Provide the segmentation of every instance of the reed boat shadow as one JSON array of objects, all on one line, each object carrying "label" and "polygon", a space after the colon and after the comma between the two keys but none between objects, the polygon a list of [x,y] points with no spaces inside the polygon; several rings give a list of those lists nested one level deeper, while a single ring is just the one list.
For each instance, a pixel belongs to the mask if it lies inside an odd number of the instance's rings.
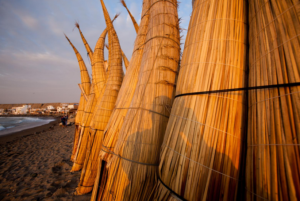
[{"label": "reed boat shadow", "polygon": [[164,135],[160,134],[165,132],[169,115],[171,110],[172,100],[165,96],[159,96],[151,103],[147,105],[143,104],[139,110],[134,110],[135,115],[134,122],[129,123],[124,121],[125,126],[125,130],[129,133],[133,130],[137,131],[117,141],[122,144],[121,152],[119,152],[118,156],[114,156],[114,161],[107,170],[106,166],[106,162],[102,162],[100,181],[98,192],[97,200],[113,200],[117,199],[128,200],[138,200],[133,198],[139,197],[139,200],[145,200],[150,194],[157,181],[156,173],[159,162],[160,149]]},{"label": "reed boat shadow", "polygon": [[[228,132],[228,127],[229,121],[225,122],[223,116],[219,119],[215,119],[215,121],[209,121],[207,117],[201,119],[201,115],[195,113],[199,108],[192,108],[186,103],[192,99],[175,99],[173,107],[164,140],[161,146],[160,161],[158,169],[158,175],[159,179],[148,200],[186,200],[236,200],[238,195],[238,200],[244,200],[244,193],[237,194],[238,191],[243,191],[244,187],[240,181],[239,173],[241,168],[240,163],[241,160],[239,147],[244,145],[243,139],[237,137],[232,133]],[[240,125],[242,130],[242,137],[245,133],[245,118]]]},{"label": "reed boat shadow", "polygon": [[[242,140],[220,129],[213,125],[217,122],[211,122],[212,126],[206,122],[201,122],[193,109],[188,107],[184,101],[177,99],[174,103],[174,107],[170,115],[170,119],[168,127],[165,135],[159,136],[155,136],[157,125],[156,113],[152,113],[151,121],[142,123],[147,123],[149,127],[133,134],[124,139],[121,156],[116,157],[115,161],[108,169],[102,168],[101,185],[100,183],[97,200],[172,200],[175,196],[189,200],[197,200],[205,198],[208,200],[218,200],[225,197],[230,200],[234,200],[236,196],[239,185],[239,171],[240,155],[238,146],[241,146]],[[144,110],[139,116],[148,115]],[[178,111],[184,111],[182,116],[177,114]],[[169,118],[165,118],[165,126]],[[228,144],[229,140],[235,143]],[[243,193],[238,196],[243,198]],[[105,167],[104,162],[101,167]]]}]

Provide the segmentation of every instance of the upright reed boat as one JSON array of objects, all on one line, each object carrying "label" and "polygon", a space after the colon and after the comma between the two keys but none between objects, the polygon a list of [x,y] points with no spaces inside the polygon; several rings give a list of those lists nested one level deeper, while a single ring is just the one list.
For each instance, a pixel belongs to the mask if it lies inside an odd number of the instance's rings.
[{"label": "upright reed boat", "polygon": [[[233,1],[195,0],[189,26],[177,84],[175,100],[171,112],[166,132],[161,148],[160,160],[158,170],[159,180],[150,200],[195,200],[234,200],[237,192],[240,167],[240,157],[244,132],[245,112],[245,91],[227,91],[230,89],[246,87],[245,77],[246,79],[247,61],[246,57],[247,45],[247,23],[246,0]],[[225,92],[216,92],[223,89]]]}]

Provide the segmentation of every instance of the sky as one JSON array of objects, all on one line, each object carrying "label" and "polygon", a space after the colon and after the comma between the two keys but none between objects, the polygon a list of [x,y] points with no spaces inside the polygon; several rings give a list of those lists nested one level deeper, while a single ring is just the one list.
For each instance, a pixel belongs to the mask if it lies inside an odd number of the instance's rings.
[{"label": "sky", "polygon": [[[78,63],[73,50],[64,36],[64,33],[68,36],[83,58],[90,74],[91,74],[91,65],[77,28],[75,26],[75,22],[78,22],[84,35],[93,50],[102,31],[106,28],[101,5],[99,0],[0,0],[0,104],[27,103],[73,102],[79,102],[80,94],[80,90],[78,86],[80,82],[80,73]],[[121,13],[119,17],[114,21],[114,26],[119,38],[121,47],[129,60],[131,57],[136,33],[130,18],[126,10],[121,4],[119,0],[104,0],[111,18],[117,13]],[[178,13],[181,20],[180,27],[184,29],[182,33],[183,37],[181,43],[184,43],[192,10],[191,0],[185,0],[180,3]],[[142,0],[125,0],[129,9],[139,24],[142,10]],[[107,51],[105,55],[107,58]]]}]

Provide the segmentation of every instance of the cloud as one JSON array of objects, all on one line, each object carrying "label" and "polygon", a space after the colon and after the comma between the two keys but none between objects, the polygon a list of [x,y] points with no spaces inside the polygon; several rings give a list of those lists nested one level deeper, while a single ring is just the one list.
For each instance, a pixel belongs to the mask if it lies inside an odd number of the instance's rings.
[{"label": "cloud", "polygon": [[33,29],[37,28],[38,25],[38,21],[32,17],[28,15],[25,15],[21,16],[21,19],[26,26]]},{"label": "cloud", "polygon": [[[80,91],[77,85],[80,81],[80,73],[76,57],[68,42],[64,37],[63,32],[66,33],[83,58],[91,75],[91,68],[84,45],[77,30],[74,25],[75,21],[79,21],[80,27],[88,42],[93,50],[99,37],[102,32],[106,27],[102,11],[101,5],[99,1],[59,0],[43,1],[29,0],[24,1],[14,0],[5,1],[0,0],[0,39],[1,43],[0,50],[0,103],[33,102],[75,102],[79,100]],[[121,46],[128,59],[130,60],[136,35],[133,25],[126,10],[119,2],[119,0],[106,0],[105,2],[111,18],[117,13],[121,12],[120,17],[115,21],[114,26],[118,35]],[[142,0],[134,0],[132,1],[126,0],[127,5],[137,22],[140,22],[142,7]],[[179,4],[179,14],[183,19],[182,27],[187,29],[191,11],[191,2]],[[105,56],[107,59],[107,51],[105,51]]]}]

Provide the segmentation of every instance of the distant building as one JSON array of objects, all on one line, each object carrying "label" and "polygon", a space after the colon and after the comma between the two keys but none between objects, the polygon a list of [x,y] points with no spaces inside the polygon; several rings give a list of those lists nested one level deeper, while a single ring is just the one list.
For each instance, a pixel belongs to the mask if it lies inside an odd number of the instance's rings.
[{"label": "distant building", "polygon": [[0,109],[0,115],[3,115],[4,111],[4,109]]},{"label": "distant building", "polygon": [[52,105],[48,105],[47,108],[47,110],[55,110],[55,109]]},{"label": "distant building", "polygon": [[69,110],[70,109],[74,109],[75,108],[74,105],[75,104],[71,105],[68,105]]},{"label": "distant building", "polygon": [[62,107],[58,106],[57,108],[57,112],[60,112],[64,109]]},{"label": "distant building", "polygon": [[21,107],[13,107],[12,110],[14,114],[27,114],[27,112],[29,112],[31,108],[31,105],[24,105]]}]

